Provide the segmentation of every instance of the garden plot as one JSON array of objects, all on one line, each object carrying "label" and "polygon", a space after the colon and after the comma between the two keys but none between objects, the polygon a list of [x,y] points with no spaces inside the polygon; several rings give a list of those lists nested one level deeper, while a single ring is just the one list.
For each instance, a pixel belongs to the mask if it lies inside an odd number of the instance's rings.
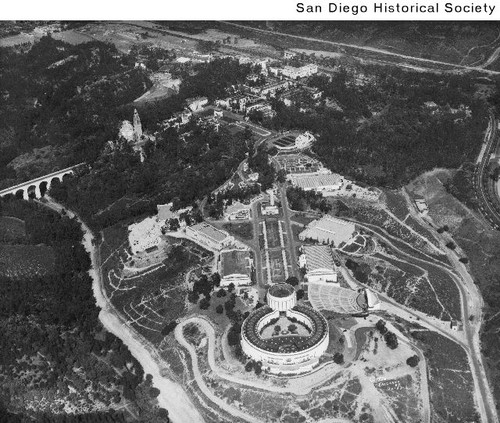
[{"label": "garden plot", "polygon": [[266,223],[266,231],[268,243],[268,248],[273,248],[280,247],[281,245],[280,241],[279,226],[279,222],[275,220],[267,220]]}]

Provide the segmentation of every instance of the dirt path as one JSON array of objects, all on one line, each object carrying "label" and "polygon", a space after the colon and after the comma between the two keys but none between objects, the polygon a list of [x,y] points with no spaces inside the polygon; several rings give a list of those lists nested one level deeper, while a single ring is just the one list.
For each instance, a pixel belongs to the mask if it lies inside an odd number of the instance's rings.
[{"label": "dirt path", "polygon": [[[80,223],[84,232],[83,245],[90,255],[93,266],[89,272],[93,280],[93,292],[97,304],[101,309],[99,319],[105,328],[120,339],[129,349],[132,354],[142,366],[145,374],[151,374],[153,378],[153,386],[161,391],[158,397],[159,406],[168,410],[171,421],[175,423],[201,423],[205,421],[187,395],[181,385],[164,376],[170,372],[168,363],[160,357],[154,348],[132,328],[128,326],[110,302],[105,293],[102,283],[100,268],[100,260],[98,250],[95,245],[95,238],[89,227],[72,211],[65,209],[69,217],[76,217]],[[42,204],[60,213],[64,207],[47,196],[47,202]]]}]

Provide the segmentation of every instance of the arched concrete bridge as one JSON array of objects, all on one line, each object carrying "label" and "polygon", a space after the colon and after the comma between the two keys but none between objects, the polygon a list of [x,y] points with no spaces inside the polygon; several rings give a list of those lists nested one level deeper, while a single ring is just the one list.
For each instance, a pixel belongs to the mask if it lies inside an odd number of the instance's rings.
[{"label": "arched concrete bridge", "polygon": [[41,188],[44,184],[47,191],[55,178],[62,182],[63,177],[74,173],[75,169],[85,164],[83,163],[48,174],[19,184],[2,190],[0,190],[0,198],[9,194],[16,195],[20,192],[22,192],[23,199],[28,200],[31,193],[37,198],[43,197],[42,196]]}]

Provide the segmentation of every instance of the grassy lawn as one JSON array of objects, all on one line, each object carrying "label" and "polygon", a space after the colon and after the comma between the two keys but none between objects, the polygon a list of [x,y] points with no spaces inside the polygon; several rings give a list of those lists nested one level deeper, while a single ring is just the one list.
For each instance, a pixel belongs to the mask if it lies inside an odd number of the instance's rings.
[{"label": "grassy lawn", "polygon": [[230,222],[223,225],[223,228],[232,235],[239,237],[245,240],[252,240],[254,236],[253,231],[253,227],[251,222],[242,222],[234,223]]}]

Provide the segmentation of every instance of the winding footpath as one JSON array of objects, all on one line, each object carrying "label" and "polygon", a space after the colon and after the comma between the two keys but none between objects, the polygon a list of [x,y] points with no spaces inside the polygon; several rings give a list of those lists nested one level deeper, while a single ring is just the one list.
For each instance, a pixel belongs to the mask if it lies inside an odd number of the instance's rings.
[{"label": "winding footpath", "polygon": [[161,391],[158,397],[159,406],[168,410],[170,420],[174,423],[203,423],[204,419],[194,405],[181,385],[164,376],[170,372],[168,363],[160,357],[155,348],[126,323],[124,319],[111,303],[104,290],[100,268],[100,260],[99,251],[95,244],[95,237],[91,230],[80,218],[77,214],[67,209],[50,198],[46,197],[47,202],[38,202],[42,205],[60,213],[65,209],[67,214],[70,218],[75,217],[80,223],[84,233],[83,244],[91,258],[92,267],[89,272],[93,282],[93,291],[97,305],[101,308],[99,318],[105,329],[119,338],[129,349],[131,353],[142,366],[145,374],[151,374],[153,378],[153,386]]}]

